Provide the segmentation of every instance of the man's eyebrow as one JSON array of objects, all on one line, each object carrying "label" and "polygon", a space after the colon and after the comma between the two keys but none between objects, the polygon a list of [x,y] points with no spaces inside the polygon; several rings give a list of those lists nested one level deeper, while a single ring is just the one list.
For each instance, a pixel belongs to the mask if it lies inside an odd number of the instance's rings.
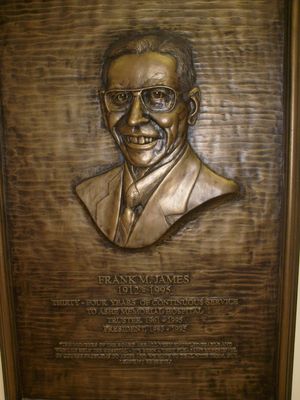
[{"label": "man's eyebrow", "polygon": [[165,80],[161,78],[162,79],[158,78],[154,78],[156,79],[150,78],[143,82],[143,85],[146,86],[164,85],[166,84]]},{"label": "man's eyebrow", "polygon": [[129,88],[129,86],[130,86],[128,81],[123,81],[115,83],[112,86],[112,88],[109,88],[110,84],[106,85],[106,89],[110,89],[108,90],[115,89],[120,89]]},{"label": "man's eyebrow", "polygon": [[173,87],[176,91],[176,88],[172,85],[167,84],[167,86],[165,81],[161,79],[148,79],[145,81],[143,81],[143,83],[137,87],[133,87],[132,85],[126,84],[116,84],[111,87],[110,87],[105,90],[130,90],[141,89],[149,87],[158,86],[162,86]]},{"label": "man's eyebrow", "polygon": [[164,73],[160,72],[156,72],[155,74],[151,75],[148,79],[143,82],[144,85],[155,85],[159,84],[162,85],[166,84],[166,77]]}]

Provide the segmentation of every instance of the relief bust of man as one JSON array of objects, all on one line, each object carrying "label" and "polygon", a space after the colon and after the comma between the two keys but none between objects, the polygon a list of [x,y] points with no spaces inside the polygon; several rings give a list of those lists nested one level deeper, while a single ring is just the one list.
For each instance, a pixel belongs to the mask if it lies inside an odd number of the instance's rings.
[{"label": "relief bust of man", "polygon": [[162,237],[174,223],[192,210],[209,200],[239,191],[236,183],[215,173],[202,162],[192,149],[187,139],[188,127],[195,124],[200,106],[200,92],[196,84],[196,77],[190,44],[187,40],[176,34],[160,31],[152,34],[139,34],[121,39],[112,44],[105,53],[102,71],[102,89],[100,93],[101,108],[105,123],[124,156],[124,163],[100,175],[85,180],[76,187],[77,194],[86,207],[95,223],[109,240],[121,247],[132,248],[140,248],[152,244]]}]

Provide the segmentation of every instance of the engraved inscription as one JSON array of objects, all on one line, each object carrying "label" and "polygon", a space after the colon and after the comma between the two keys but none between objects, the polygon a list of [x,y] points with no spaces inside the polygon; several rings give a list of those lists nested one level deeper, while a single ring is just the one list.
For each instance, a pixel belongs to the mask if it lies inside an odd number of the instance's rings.
[{"label": "engraved inscription", "polygon": [[[180,295],[181,290],[192,281],[190,274],[133,274],[99,275],[97,279],[100,291],[106,295],[101,297],[81,298],[58,298],[50,300],[52,309],[72,313],[78,313],[92,318],[99,323],[99,331],[110,336],[116,334],[183,334],[193,327],[193,324],[205,323],[210,314],[225,313],[229,316],[239,304],[239,300],[233,297],[203,296]],[[230,341],[212,339],[199,342],[165,341],[167,340],[133,342],[129,341],[119,342],[102,342],[62,341],[55,347],[55,356],[59,359],[77,358],[87,359],[117,360],[122,364],[148,365],[163,364],[169,364],[177,360],[204,358],[231,358],[236,356],[237,352],[236,346]],[[111,296],[107,295],[110,291],[114,294]]]},{"label": "engraved inscription", "polygon": [[125,365],[168,365],[180,360],[214,359],[229,358],[236,358],[238,353],[237,348],[231,341],[141,341],[99,342],[83,342],[61,341],[55,349],[55,357],[58,359],[81,359],[114,360]]},{"label": "engraved inscription", "polygon": [[119,275],[104,275],[98,276],[98,281],[99,285],[106,285],[117,286],[116,290],[118,294],[129,295],[147,294],[152,295],[165,295],[170,294],[174,291],[174,287],[191,283],[190,282],[190,274],[186,273],[187,274],[159,274],[153,275],[143,274],[131,275],[133,274]]},{"label": "engraved inscription", "polygon": [[205,317],[210,311],[212,307],[236,307],[239,303],[237,298],[210,297],[172,296],[167,298],[155,297],[151,298],[147,297],[136,298],[76,299],[55,299],[51,300],[51,305],[55,308],[60,308],[62,307],[66,309],[83,308],[88,316],[95,317],[104,318],[104,322],[102,326],[102,331],[111,333],[130,332],[135,333],[142,332],[146,333],[179,332],[184,332],[190,327],[192,318],[196,316]]},{"label": "engraved inscription", "polygon": [[146,274],[128,274],[106,275],[102,275],[98,276],[98,281],[99,285],[140,285],[138,284],[147,285],[159,285],[163,284],[164,285],[168,284],[177,285],[187,284],[191,282],[190,273],[184,274],[156,274],[152,275]]}]

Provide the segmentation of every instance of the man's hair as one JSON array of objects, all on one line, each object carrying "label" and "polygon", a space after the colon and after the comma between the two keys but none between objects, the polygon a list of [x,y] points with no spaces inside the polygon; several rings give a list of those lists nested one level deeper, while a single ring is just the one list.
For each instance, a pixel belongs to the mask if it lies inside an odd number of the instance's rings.
[{"label": "man's hair", "polygon": [[108,70],[112,61],[121,56],[129,54],[141,54],[149,52],[156,52],[169,55],[175,58],[177,66],[177,71],[181,88],[184,92],[190,90],[194,85],[196,81],[196,75],[193,60],[192,48],[188,40],[177,34],[166,31],[159,31],[144,33],[134,34],[121,38],[110,45],[104,55],[104,59],[102,67],[102,75],[101,75],[103,87],[106,88]]}]

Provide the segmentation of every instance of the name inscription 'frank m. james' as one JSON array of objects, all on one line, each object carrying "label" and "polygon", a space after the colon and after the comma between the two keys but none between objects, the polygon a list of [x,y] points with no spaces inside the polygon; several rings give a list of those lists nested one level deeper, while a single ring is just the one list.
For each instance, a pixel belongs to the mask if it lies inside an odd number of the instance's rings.
[{"label": "name inscription 'frank m. james'", "polygon": [[162,31],[156,33],[138,34],[123,38],[113,43],[105,53],[102,71],[102,90],[99,97],[106,126],[114,138],[124,157],[124,163],[100,175],[85,180],[76,187],[77,194],[86,207],[96,224],[108,239],[121,247],[140,248],[154,243],[178,220],[190,211],[212,199],[239,191],[236,183],[217,174],[204,165],[188,143],[187,134],[189,126],[195,125],[200,105],[200,92],[197,86],[191,46],[186,39],[176,34]]}]

